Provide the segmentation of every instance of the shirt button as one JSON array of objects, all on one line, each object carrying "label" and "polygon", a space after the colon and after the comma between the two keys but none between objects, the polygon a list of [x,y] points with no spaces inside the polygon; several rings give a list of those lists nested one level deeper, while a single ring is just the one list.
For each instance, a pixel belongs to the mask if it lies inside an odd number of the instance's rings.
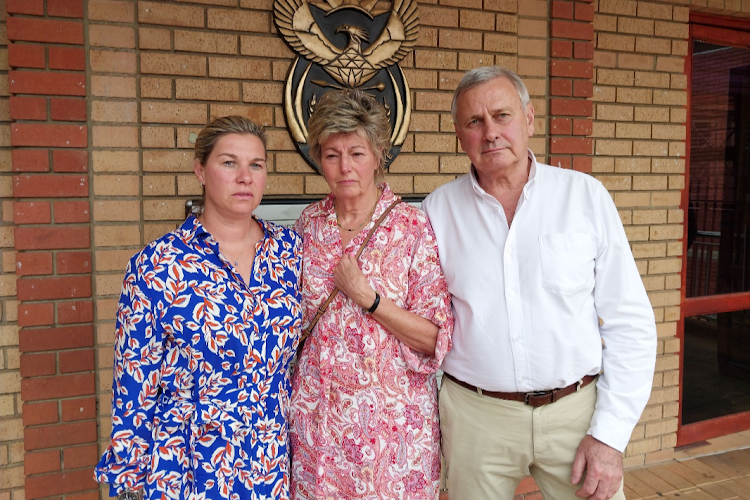
[{"label": "shirt button", "polygon": [[509,294],[510,297],[515,297],[516,294],[515,291],[510,291]]},{"label": "shirt button", "polygon": [[518,380],[519,383],[523,383],[524,382],[524,378],[523,377],[519,377]]}]

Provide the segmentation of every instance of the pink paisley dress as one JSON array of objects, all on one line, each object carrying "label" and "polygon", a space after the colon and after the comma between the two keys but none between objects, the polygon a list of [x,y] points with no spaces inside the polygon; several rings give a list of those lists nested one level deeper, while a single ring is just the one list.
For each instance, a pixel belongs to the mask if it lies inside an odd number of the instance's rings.
[{"label": "pink paisley dress", "polygon": [[[360,267],[374,289],[400,306],[429,320],[440,327],[434,356],[425,355],[406,346],[344,294],[339,293],[328,308],[301,352],[294,375],[290,418],[292,446],[292,499],[437,499],[439,494],[440,463],[439,452],[440,441],[435,373],[450,348],[453,325],[449,293],[440,267],[435,237],[426,215],[406,203],[401,203],[385,218],[360,258]],[[306,208],[295,227],[303,239],[303,324],[307,324],[334,287],[333,272],[342,254],[333,194]],[[369,223],[342,250],[354,256],[374,223],[397,196],[383,183],[383,192]]]}]

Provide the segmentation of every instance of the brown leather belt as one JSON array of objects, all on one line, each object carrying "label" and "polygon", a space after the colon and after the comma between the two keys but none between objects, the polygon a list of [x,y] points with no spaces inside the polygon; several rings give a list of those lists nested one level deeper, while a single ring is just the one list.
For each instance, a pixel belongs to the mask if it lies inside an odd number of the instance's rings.
[{"label": "brown leather belt", "polygon": [[505,400],[522,402],[533,407],[538,407],[556,402],[564,397],[574,393],[585,387],[597,378],[597,376],[587,375],[580,381],[563,388],[525,393],[511,393],[491,391],[486,391],[467,383],[457,379],[448,373],[444,373],[445,376],[460,386],[484,396]]}]

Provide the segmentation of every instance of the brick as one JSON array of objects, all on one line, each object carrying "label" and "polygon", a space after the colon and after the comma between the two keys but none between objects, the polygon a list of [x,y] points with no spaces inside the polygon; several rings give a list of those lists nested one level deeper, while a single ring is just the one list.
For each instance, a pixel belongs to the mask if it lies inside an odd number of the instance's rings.
[{"label": "brick", "polygon": [[87,115],[86,101],[82,99],[59,99],[53,98],[50,103],[51,113],[51,119],[58,121],[86,121]]},{"label": "brick", "polygon": [[141,72],[148,74],[182,75],[185,76],[206,76],[206,57],[200,56],[171,54],[141,53]]},{"label": "brick", "polygon": [[139,23],[190,27],[204,27],[204,9],[200,7],[183,6],[153,3],[154,2],[138,2],[138,19]]},{"label": "brick", "polygon": [[[73,469],[85,467],[92,467],[96,465],[99,457],[97,448],[95,444],[79,446],[64,448],[63,453],[63,461],[65,469]],[[63,416],[65,413],[65,407],[66,403],[72,406],[79,400],[68,400],[63,402]],[[91,401],[91,405],[96,402],[92,399],[85,401]],[[81,406],[79,404],[75,406]],[[88,418],[93,418],[94,416]]]},{"label": "brick", "polygon": [[194,156],[192,151],[147,151],[143,151],[143,170],[146,172],[173,172],[177,171],[188,172],[193,172],[193,162]]},{"label": "brick", "polygon": [[575,20],[581,21],[592,22],[594,21],[594,9],[593,5],[589,4],[581,3],[575,3]]},{"label": "brick", "polygon": [[157,78],[141,77],[141,97],[144,98],[170,99],[172,96],[173,88],[172,80],[168,78]]},{"label": "brick", "polygon": [[15,227],[15,244],[16,250],[37,250],[79,248],[89,248],[89,231],[87,227]]},{"label": "brick", "polygon": [[636,37],[635,50],[637,52],[656,54],[662,54],[667,55],[671,54],[671,41],[667,39]]},{"label": "brick", "polygon": [[94,172],[136,172],[139,168],[139,163],[138,152],[134,151],[94,151],[92,160]]},{"label": "brick", "polygon": [[593,24],[558,20],[552,20],[551,25],[550,36],[554,38],[561,38],[579,40],[594,41],[594,31]]},{"label": "brick", "polygon": [[[72,500],[73,496],[68,494],[81,491],[98,489],[98,485],[94,480],[90,469],[80,469],[80,470],[27,477],[25,485],[25,498],[30,500],[42,497],[57,495],[65,495]],[[81,498],[80,500],[93,500],[90,498]]]},{"label": "brick", "polygon": [[292,59],[295,55],[287,46],[283,40],[277,37],[261,36],[249,36],[240,36],[240,53],[244,55],[268,58],[277,58]]},{"label": "brick", "polygon": [[589,138],[574,138],[571,137],[567,138],[552,138],[550,141],[550,152],[553,154],[585,154],[583,155],[591,154],[592,150],[592,140]]},{"label": "brick", "polygon": [[573,3],[565,1],[557,0],[553,0],[552,3],[551,13],[551,17],[555,19],[565,19],[572,20],[574,11]]},{"label": "brick", "polygon": [[593,78],[593,64],[589,62],[571,61],[559,61],[553,59],[550,63],[550,76],[555,77],[589,78]]},{"label": "brick", "polygon": [[557,96],[570,97],[572,94],[572,84],[571,80],[567,79],[551,79],[550,84],[550,94],[553,96]]},{"label": "brick", "polygon": [[[68,326],[44,329],[22,330],[19,335],[19,348],[22,353],[33,352],[93,347],[93,327],[90,325],[80,325],[78,326]],[[87,282],[90,290],[90,277],[60,278],[58,279],[74,280],[80,283]],[[49,298],[64,298],[60,296],[54,297],[48,293]],[[43,298],[33,300],[47,300]],[[89,291],[87,296],[91,296]],[[69,291],[65,292],[70,295]]]},{"label": "brick", "polygon": [[518,38],[515,36],[488,33],[484,35],[484,50],[490,52],[496,52],[516,54],[518,50]]},{"label": "brick", "polygon": [[141,49],[170,50],[172,49],[171,38],[171,34],[169,30],[151,28],[139,27],[139,46]]},{"label": "brick", "polygon": [[15,267],[17,276],[41,275],[52,274],[52,254],[49,252],[41,252],[27,253],[25,252],[17,254]]},{"label": "brick", "polygon": [[25,453],[24,458],[24,472],[27,476],[60,470],[61,466],[60,455],[60,450],[51,450],[47,451],[30,453]]},{"label": "brick", "polygon": [[607,69],[602,69],[597,69],[597,83],[606,85],[633,86],[634,75],[634,71]]},{"label": "brick", "polygon": [[591,156],[587,156],[583,157],[574,157],[573,160],[573,167],[572,165],[573,170],[590,174],[593,170],[593,162]]},{"label": "brick", "polygon": [[495,28],[495,21],[494,17],[485,13],[486,12],[467,10],[461,10],[459,18],[459,26],[464,29],[490,31]]},{"label": "brick", "polygon": [[593,83],[589,80],[574,80],[573,84],[574,86],[573,97],[579,97],[588,98],[593,96]]},{"label": "brick", "polygon": [[574,43],[574,58],[579,59],[592,60],[594,56],[594,44],[590,42],[582,42],[578,41]]},{"label": "brick", "polygon": [[567,118],[552,118],[550,121],[550,135],[571,135],[572,131],[572,123],[571,119]]},{"label": "brick", "polygon": [[22,354],[20,357],[20,369],[21,377],[26,378],[30,377],[54,375],[56,372],[56,359],[54,353],[43,353],[41,354]]},{"label": "brick", "polygon": [[[575,119],[573,122],[573,135],[579,136],[590,135],[593,129],[593,124],[592,120]],[[591,150],[589,147],[589,151],[584,154],[591,154]]]},{"label": "brick", "polygon": [[[58,406],[57,402],[45,402],[41,403],[23,403],[23,423],[26,427],[35,425],[55,423],[58,421]],[[44,356],[51,356],[54,362],[54,353],[46,354]]]},{"label": "brick", "polygon": [[134,6],[132,2],[128,1],[102,0],[88,0],[88,19],[95,21],[102,21],[126,23],[130,23],[134,21]]},{"label": "brick", "polygon": [[238,40],[236,35],[202,32],[186,31],[176,30],[174,34],[174,41],[175,49],[180,51],[204,53],[233,54],[237,54],[238,50]]},{"label": "brick", "polygon": [[43,94],[81,96],[86,96],[85,81],[85,75],[76,73],[64,73],[56,72],[52,73],[44,72],[14,71],[9,72],[10,84],[10,91],[15,94]]},{"label": "brick", "polygon": [[78,301],[74,302],[57,302],[57,320],[59,324],[84,323],[93,321],[93,302],[89,301]]},{"label": "brick", "polygon": [[130,201],[125,201],[107,200],[105,201],[96,201],[93,205],[93,213],[95,221],[138,221],[140,216],[139,202],[134,200]]},{"label": "brick", "polygon": [[679,73],[683,73],[685,69],[685,59],[681,57],[656,57],[656,71],[670,72]]},{"label": "brick", "polygon": [[654,24],[653,20],[636,18],[618,17],[618,32],[623,33],[646,35],[654,35]]},{"label": "brick", "polygon": [[102,122],[121,123],[134,123],[138,121],[137,112],[137,102],[107,101],[97,101],[91,102],[91,115],[92,121],[102,123]]},{"label": "brick", "polygon": [[45,51],[44,46],[40,45],[22,44],[11,44],[8,48],[8,63],[11,68],[21,67],[26,68],[45,68]]},{"label": "brick", "polygon": [[655,36],[660,37],[687,39],[689,35],[689,27],[687,23],[659,21],[655,21],[654,32]]},{"label": "brick", "polygon": [[599,12],[613,14],[624,15],[633,17],[636,16],[637,10],[637,2],[632,0],[600,0],[599,5]]},{"label": "brick", "polygon": [[95,175],[94,191],[95,196],[137,196],[139,191],[139,180],[137,176],[107,175]]},{"label": "brick", "polygon": [[430,50],[415,50],[416,66],[422,69],[435,69],[456,70],[457,55],[453,52]]},{"label": "brick", "polygon": [[635,37],[628,35],[618,35],[606,33],[599,33],[597,37],[597,49],[631,52],[635,50]]},{"label": "brick", "polygon": [[43,0],[6,0],[6,5],[7,13],[14,14],[21,14],[39,16],[44,16],[44,9]]},{"label": "brick", "polygon": [[459,27],[459,13],[456,9],[440,7],[434,7],[423,5],[420,8],[420,25],[428,26],[449,27]]},{"label": "brick", "polygon": [[47,14],[52,17],[83,18],[83,0],[47,0]]},{"label": "brick", "polygon": [[26,149],[22,150],[12,150],[11,155],[12,171],[17,172],[42,172],[49,171],[49,155],[47,150],[31,150]]},{"label": "brick", "polygon": [[85,251],[83,252],[58,252],[56,255],[56,267],[57,273],[62,275],[67,274],[75,274],[90,273],[92,269],[90,252]]},{"label": "brick", "polygon": [[88,172],[88,152],[84,150],[53,150],[53,168],[55,172]]},{"label": "brick", "polygon": [[[240,97],[239,90],[239,84],[235,82],[208,80],[198,80],[178,79],[176,82],[176,99],[202,100],[225,101],[238,101]],[[277,84],[269,84],[275,87]]]},{"label": "brick", "polygon": [[96,47],[129,48],[135,48],[135,30],[131,27],[120,27],[112,25],[98,25],[90,24],[88,30],[90,45]]},{"label": "brick", "polygon": [[14,41],[26,41],[48,43],[55,43],[77,45],[82,45],[84,40],[83,35],[83,24],[79,22],[69,21],[62,21],[32,18],[11,17],[7,19],[7,35],[9,40]]},{"label": "brick", "polygon": [[98,75],[91,75],[91,96],[123,98],[136,98],[136,79],[132,77],[104,76]]},{"label": "brick", "polygon": [[47,174],[43,175],[22,175],[13,177],[13,195],[20,198],[27,197],[79,197],[88,196],[88,178],[86,177],[71,175],[56,175]]},{"label": "brick", "polygon": [[595,154],[599,155],[616,156],[630,156],[632,153],[632,141],[627,141],[597,140],[595,144]]},{"label": "brick", "polygon": [[619,88],[617,90],[617,102],[626,103],[651,104],[652,100],[652,89],[641,89]]},{"label": "brick", "polygon": [[175,103],[168,103],[152,101],[141,102],[141,121],[144,123],[176,123],[183,124],[187,123],[200,124],[205,124],[207,116],[207,105],[203,104]]},{"label": "brick", "polygon": [[253,32],[268,33],[270,26],[270,18],[268,12],[251,11],[245,11],[234,9],[217,9],[209,8],[207,12],[207,25],[210,29]]},{"label": "brick", "polygon": [[50,69],[80,71],[84,71],[86,68],[85,56],[84,49],[80,48],[50,46],[48,49]]},{"label": "brick", "polygon": [[92,50],[88,53],[92,71],[96,72],[115,73],[123,73],[134,74],[136,71],[136,54],[132,52],[128,52],[105,50]]},{"label": "brick", "polygon": [[496,14],[495,30],[499,32],[512,33],[516,33],[518,29],[518,19],[516,16],[512,15]]},{"label": "brick", "polygon": [[[271,66],[270,61],[250,59],[243,59],[219,57],[209,57],[208,64],[208,76],[216,78],[249,79],[252,80],[268,80],[271,76]],[[413,86],[413,79],[409,78],[409,84]]]},{"label": "brick", "polygon": [[174,129],[171,127],[141,127],[141,143],[144,148],[174,148],[175,144]]},{"label": "brick", "polygon": [[593,108],[593,103],[590,101],[575,99],[558,99],[550,99],[550,111],[552,115],[573,116],[592,116]]},{"label": "brick", "polygon": [[532,38],[544,37],[546,38],[548,30],[548,25],[546,20],[527,19],[521,18],[518,22],[518,32],[519,37]]},{"label": "brick", "polygon": [[516,13],[518,8],[517,0],[484,0],[484,4],[483,8],[486,10],[499,11],[501,12]]},{"label": "brick", "polygon": [[519,3],[518,8],[518,12],[520,16],[525,17],[547,17],[547,1],[543,0],[526,0]]},{"label": "brick", "polygon": [[13,202],[13,222],[16,224],[47,224],[51,222],[51,207],[49,202],[39,201],[35,202]]},{"label": "brick", "polygon": [[95,148],[138,148],[138,127],[134,126],[94,126],[92,130],[93,140],[93,144]]},{"label": "brick", "polygon": [[459,30],[451,30],[441,29],[439,32],[439,47],[442,48],[454,49],[473,50],[482,50],[482,35],[471,31]]},{"label": "brick", "polygon": [[572,58],[572,49],[573,45],[571,41],[563,40],[551,40],[551,53],[553,58],[560,58],[565,59]]},{"label": "brick", "polygon": [[281,104],[283,99],[283,84],[271,83],[242,82],[242,98],[243,102],[246,102],[262,104]]},{"label": "brick", "polygon": [[47,120],[46,105],[46,98],[25,97],[11,96],[9,100],[10,118],[16,120]]},{"label": "brick", "polygon": [[15,146],[38,146],[61,147],[86,147],[88,143],[87,136],[87,130],[85,127],[70,125],[58,125],[15,123],[11,125],[11,144]]},{"label": "brick", "polygon": [[[59,365],[60,373],[71,373],[93,371],[95,367],[94,364],[94,349],[79,350],[65,351],[59,353]],[[62,417],[64,421],[73,420],[77,420],[80,418],[67,418],[65,405],[63,407]]]}]

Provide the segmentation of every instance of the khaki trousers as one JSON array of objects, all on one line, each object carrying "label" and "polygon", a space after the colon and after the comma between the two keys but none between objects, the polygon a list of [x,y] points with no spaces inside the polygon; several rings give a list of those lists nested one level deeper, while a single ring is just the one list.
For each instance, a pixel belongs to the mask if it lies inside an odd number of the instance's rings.
[{"label": "khaki trousers", "polygon": [[[586,435],[596,403],[596,383],[592,383],[577,393],[571,394],[552,404],[536,408],[517,402],[501,400],[479,395],[443,377],[439,400],[442,448],[448,467],[448,491],[450,500],[511,500],[518,484],[528,473],[532,475],[546,500],[580,500],[574,495],[584,481],[576,485],[571,485],[572,464],[581,439]],[[624,500],[623,486],[612,499]]]}]

